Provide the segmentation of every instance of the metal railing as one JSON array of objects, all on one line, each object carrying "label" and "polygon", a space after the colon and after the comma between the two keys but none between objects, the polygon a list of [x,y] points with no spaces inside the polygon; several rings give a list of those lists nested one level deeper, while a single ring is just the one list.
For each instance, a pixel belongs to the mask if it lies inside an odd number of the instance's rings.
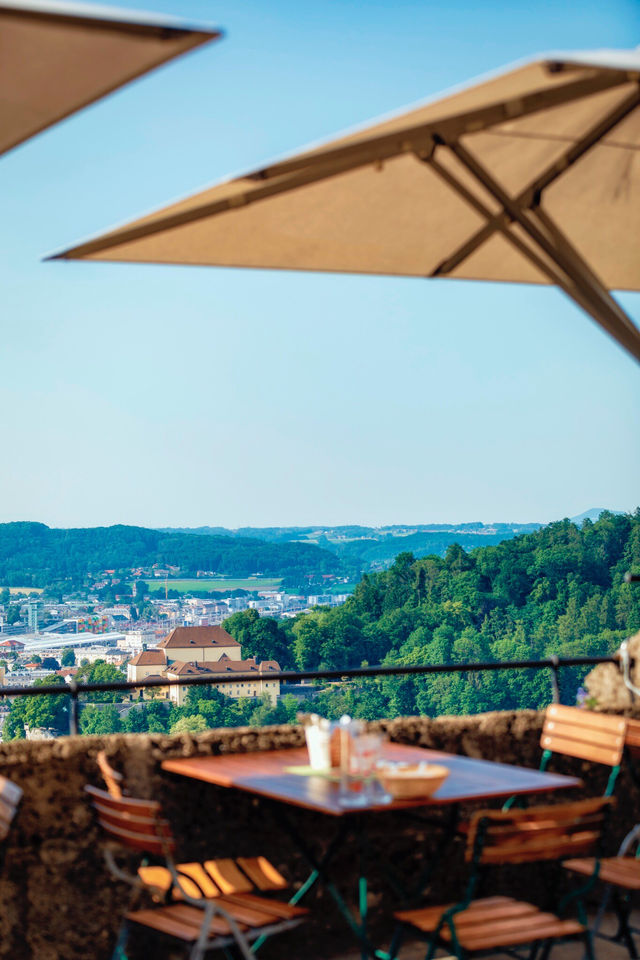
[{"label": "metal railing", "polygon": [[78,711],[79,699],[84,693],[118,691],[137,691],[159,687],[164,688],[176,686],[207,686],[231,682],[235,683],[260,680],[287,682],[298,682],[302,680],[348,680],[356,678],[370,678],[390,676],[403,676],[527,669],[550,670],[553,700],[560,703],[560,672],[563,668],[611,663],[619,666],[620,658],[617,653],[609,656],[562,657],[554,656],[540,660],[524,660],[446,664],[433,664],[380,666],[325,670],[293,671],[271,671],[261,674],[255,672],[214,675],[176,679],[150,678],[133,681],[116,681],[104,683],[78,683],[72,680],[63,687],[59,684],[32,686],[0,686],[0,697],[33,696],[67,696],[71,699],[69,714],[69,734],[75,736],[78,732]]}]

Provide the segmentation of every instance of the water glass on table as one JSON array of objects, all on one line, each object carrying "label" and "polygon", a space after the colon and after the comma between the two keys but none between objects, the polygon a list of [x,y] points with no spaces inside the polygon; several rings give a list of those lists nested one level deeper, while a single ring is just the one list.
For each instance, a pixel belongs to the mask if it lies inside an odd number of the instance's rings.
[{"label": "water glass on table", "polygon": [[388,802],[392,799],[376,778],[376,771],[381,757],[383,738],[380,734],[366,732],[363,722],[350,722],[347,717],[340,721],[341,739],[341,775],[339,796],[341,805],[355,807]]}]

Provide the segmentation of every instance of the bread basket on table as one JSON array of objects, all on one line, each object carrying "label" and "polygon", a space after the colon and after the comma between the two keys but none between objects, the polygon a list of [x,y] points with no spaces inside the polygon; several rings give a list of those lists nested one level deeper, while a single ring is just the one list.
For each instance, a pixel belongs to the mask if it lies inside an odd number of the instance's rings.
[{"label": "bread basket on table", "polygon": [[448,777],[449,769],[443,765],[425,762],[415,763],[388,763],[380,764],[377,771],[377,777],[385,790],[395,799],[409,799],[430,796],[436,792]]}]

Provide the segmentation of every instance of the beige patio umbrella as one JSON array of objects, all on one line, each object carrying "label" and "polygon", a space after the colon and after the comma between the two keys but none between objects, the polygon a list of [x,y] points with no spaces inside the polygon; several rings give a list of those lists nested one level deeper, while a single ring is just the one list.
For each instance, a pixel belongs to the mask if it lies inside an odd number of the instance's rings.
[{"label": "beige patio umbrella", "polygon": [[134,14],[102,6],[34,0],[0,0],[0,154],[122,85],[182,53],[220,36],[220,31],[188,26],[175,19],[154,15]]},{"label": "beige patio umbrella", "polygon": [[341,138],[211,188],[57,255],[57,258],[330,271],[558,285],[639,361],[640,333],[608,291],[640,289],[640,50],[557,55],[529,62],[391,118],[384,119]]}]

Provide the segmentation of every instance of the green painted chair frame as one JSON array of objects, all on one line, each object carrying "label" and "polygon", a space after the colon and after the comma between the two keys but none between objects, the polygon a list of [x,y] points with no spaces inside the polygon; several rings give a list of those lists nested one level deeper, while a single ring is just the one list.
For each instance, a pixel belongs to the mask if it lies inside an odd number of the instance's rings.
[{"label": "green painted chair frame", "polygon": [[[244,960],[253,960],[255,955],[250,942],[291,929],[303,921],[308,910],[250,894],[223,894],[200,864],[187,864],[178,869],[173,857],[176,845],[169,823],[164,817],[159,802],[126,797],[116,798],[107,792],[88,785],[85,790],[91,799],[100,826],[108,838],[104,853],[107,869],[114,878],[129,885],[133,893],[113,952],[114,960],[124,958],[130,928],[133,924],[182,943],[190,960],[201,960],[207,951],[237,949]],[[159,869],[163,878],[168,871],[171,887],[153,885],[154,869]],[[156,904],[152,907],[139,909],[140,900],[146,892]],[[149,873],[141,875],[138,868],[142,859],[157,864],[148,866]],[[133,855],[136,862],[135,873],[129,867]],[[185,872],[184,867],[193,868],[195,877]],[[124,855],[127,866],[120,863]]]},{"label": "green painted chair frame", "polygon": [[[534,960],[542,947],[541,960],[546,960],[555,942],[571,938],[583,939],[589,960],[594,958],[592,937],[588,926],[584,898],[597,881],[602,834],[613,798],[602,797],[589,800],[510,810],[480,810],[471,817],[465,858],[471,865],[469,878],[464,896],[458,903],[397,912],[394,916],[398,923],[388,956],[394,960],[408,927],[428,941],[426,960],[432,960],[438,946],[443,946],[461,960],[474,953],[515,947],[527,943],[533,944],[529,960]],[[555,914],[543,911],[532,904],[500,896],[474,900],[481,876],[487,867],[547,861],[559,861],[570,855],[578,856],[596,852],[596,857],[591,875],[583,886],[564,897]],[[565,919],[568,907],[575,902],[577,920]]]}]

